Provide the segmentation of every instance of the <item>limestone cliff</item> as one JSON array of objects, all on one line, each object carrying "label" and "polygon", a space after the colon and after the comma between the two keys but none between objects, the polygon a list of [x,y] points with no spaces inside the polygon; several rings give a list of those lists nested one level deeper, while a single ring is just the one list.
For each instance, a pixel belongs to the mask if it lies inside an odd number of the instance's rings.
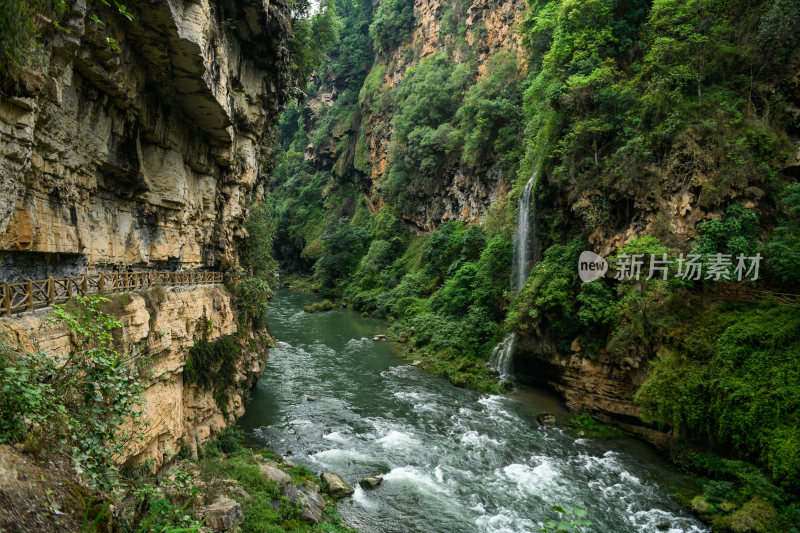
[{"label": "limestone cliff", "polygon": [[[443,55],[456,64],[469,66],[478,80],[484,77],[489,60],[500,51],[516,54],[519,71],[524,71],[517,28],[525,13],[525,2],[518,0],[477,0],[469,2],[442,0],[417,0],[414,4],[413,29],[402,45],[385,54],[378,54],[369,77],[375,77],[376,86],[368,88],[366,82],[359,97],[358,111],[348,123],[343,123],[333,128],[329,137],[317,147],[310,143],[305,155],[321,168],[330,169],[340,176],[349,173],[363,175],[360,187],[368,198],[373,210],[388,201],[381,186],[387,180],[396,105],[373,105],[379,94],[391,94],[402,82],[408,72],[422,61],[435,55]],[[512,178],[508,171],[490,158],[473,169],[455,162],[449,162],[423,187],[412,187],[409,203],[414,204],[402,212],[408,224],[420,232],[431,232],[446,220],[478,221],[490,204],[505,196]],[[317,94],[306,103],[305,116],[310,127],[315,129],[325,107],[333,105],[343,92],[345,80],[327,77],[319,81],[320,87]]]},{"label": "limestone cliff", "polygon": [[[188,3],[174,0],[154,4],[135,1],[127,7],[134,17],[130,21],[98,3],[75,0],[61,22],[62,30],[51,28],[32,65],[14,71],[4,82],[0,99],[0,269],[4,280],[70,275],[115,264],[131,264],[142,267],[185,268],[215,267],[237,265],[236,241],[246,236],[243,226],[249,199],[258,193],[262,169],[268,156],[262,140],[290,93],[289,9],[282,0],[265,3],[246,0],[225,3],[209,0]],[[105,38],[115,38],[119,51],[111,50]],[[92,21],[98,13],[105,25]]]},{"label": "limestone cliff", "polygon": [[[119,265],[160,269],[227,269],[239,266],[238,243],[248,235],[244,227],[249,203],[263,196],[262,175],[271,155],[265,141],[292,89],[289,6],[283,0],[222,2],[217,0],[146,2],[133,0],[127,7],[131,20],[99,2],[74,0],[60,21],[60,28],[49,27],[31,61],[11,69],[0,83],[0,282],[78,275]],[[122,310],[121,352],[147,368],[148,386],[144,396],[150,429],[131,455],[137,461],[152,459],[160,466],[166,447],[177,450],[181,441],[194,450],[243,411],[243,393],[262,371],[266,348],[250,351],[252,334],[240,332],[234,297],[221,285],[134,294]],[[237,391],[231,393],[228,406],[217,405],[211,393],[182,379],[189,349],[200,339],[207,320],[214,325],[208,340],[234,333],[247,346],[236,366]],[[49,354],[66,354],[72,341],[66,331],[44,321],[47,310],[3,320],[0,328],[11,331],[18,347],[27,351],[37,347]]]},{"label": "limestone cliff", "polygon": [[[228,396],[228,405],[218,406],[211,391],[185,379],[183,374],[190,348],[206,335],[209,342],[237,332],[238,320],[234,299],[224,286],[199,286],[191,288],[154,289],[147,292],[116,295],[111,301],[119,308],[114,311],[124,326],[115,331],[120,349],[138,369],[146,387],[143,395],[146,429],[142,441],[133,441],[130,459],[134,464],[151,458],[155,466],[162,465],[168,451],[179,452],[184,445],[194,454],[215,434],[244,412],[245,395],[263,370],[266,357],[266,348],[254,334],[246,335],[243,343],[246,347],[238,361],[235,375],[236,387]],[[46,321],[50,311],[44,309],[0,321],[0,333],[8,343],[20,350],[29,352],[38,349],[50,354],[66,355],[74,346],[74,340],[65,326]],[[206,331],[205,323],[213,326]]]}]

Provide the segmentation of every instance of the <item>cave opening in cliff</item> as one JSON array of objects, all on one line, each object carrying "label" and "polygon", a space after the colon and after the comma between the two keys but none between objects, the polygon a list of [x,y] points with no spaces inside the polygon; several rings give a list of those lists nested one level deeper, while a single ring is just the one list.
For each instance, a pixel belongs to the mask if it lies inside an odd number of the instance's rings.
[{"label": "cave opening in cliff", "polygon": [[30,280],[79,276],[85,273],[88,262],[85,254],[73,253],[60,253],[21,251],[0,251],[0,282],[7,283],[12,283]]}]

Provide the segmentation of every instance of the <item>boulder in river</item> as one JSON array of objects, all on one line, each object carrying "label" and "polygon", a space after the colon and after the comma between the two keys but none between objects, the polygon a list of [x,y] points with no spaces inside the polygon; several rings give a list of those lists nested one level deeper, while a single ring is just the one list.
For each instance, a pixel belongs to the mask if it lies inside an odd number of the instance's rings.
[{"label": "boulder in river", "polygon": [[359,483],[362,488],[367,489],[371,489],[376,487],[381,484],[383,478],[378,476],[372,476],[361,479]]},{"label": "boulder in river", "polygon": [[318,399],[317,397],[313,396],[308,396],[307,395],[306,400],[310,402],[317,401]]},{"label": "boulder in river", "polygon": [[236,524],[240,523],[245,519],[240,504],[228,497],[220,497],[208,506],[205,516],[205,525],[215,531],[226,531],[230,529]]},{"label": "boulder in river", "polygon": [[328,472],[323,472],[320,476],[326,491],[332,498],[339,499],[348,496],[354,493],[354,489],[340,476],[336,474]]},{"label": "boulder in river", "polygon": [[388,337],[384,334],[377,334],[373,336],[373,341],[385,341],[387,338]]},{"label": "boulder in river", "polygon": [[537,415],[536,419],[540,424],[545,425],[556,425],[556,418],[554,414],[548,412],[544,412]]}]

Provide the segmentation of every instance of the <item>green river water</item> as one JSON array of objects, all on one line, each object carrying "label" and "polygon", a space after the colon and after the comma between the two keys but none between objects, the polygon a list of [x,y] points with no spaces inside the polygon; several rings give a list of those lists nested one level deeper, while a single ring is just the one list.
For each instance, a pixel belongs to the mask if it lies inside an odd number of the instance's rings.
[{"label": "green river water", "polygon": [[[305,314],[302,309],[315,297],[282,289],[272,302],[268,324],[278,341],[241,423],[251,437],[270,449],[317,471],[331,471],[345,477],[357,490],[353,496],[338,505],[346,522],[364,532],[479,532],[504,533],[537,531],[543,520],[557,518],[549,505],[578,506],[588,510],[593,532],[699,532],[709,530],[681,509],[663,486],[680,480],[680,475],[649,447],[630,438],[596,441],[575,437],[556,428],[540,426],[534,418],[544,410],[564,416],[556,398],[536,390],[520,389],[506,396],[493,396],[459,388],[406,363],[395,355],[392,344],[372,341],[372,336],[386,328],[385,322],[364,318],[351,311],[337,310],[319,314]],[[374,490],[361,490],[357,482],[367,475],[383,475],[384,482]]]}]

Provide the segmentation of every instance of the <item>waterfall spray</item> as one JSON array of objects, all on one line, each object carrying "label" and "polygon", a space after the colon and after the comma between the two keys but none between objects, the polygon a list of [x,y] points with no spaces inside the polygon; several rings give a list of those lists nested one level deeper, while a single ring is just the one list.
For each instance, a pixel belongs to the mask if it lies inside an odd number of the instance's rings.
[{"label": "waterfall spray", "polygon": [[511,280],[511,288],[514,292],[518,292],[526,282],[530,269],[530,253],[531,235],[536,241],[536,229],[535,212],[533,219],[533,226],[531,226],[531,195],[536,175],[535,172],[526,184],[522,195],[519,201],[513,247],[513,258]]}]

